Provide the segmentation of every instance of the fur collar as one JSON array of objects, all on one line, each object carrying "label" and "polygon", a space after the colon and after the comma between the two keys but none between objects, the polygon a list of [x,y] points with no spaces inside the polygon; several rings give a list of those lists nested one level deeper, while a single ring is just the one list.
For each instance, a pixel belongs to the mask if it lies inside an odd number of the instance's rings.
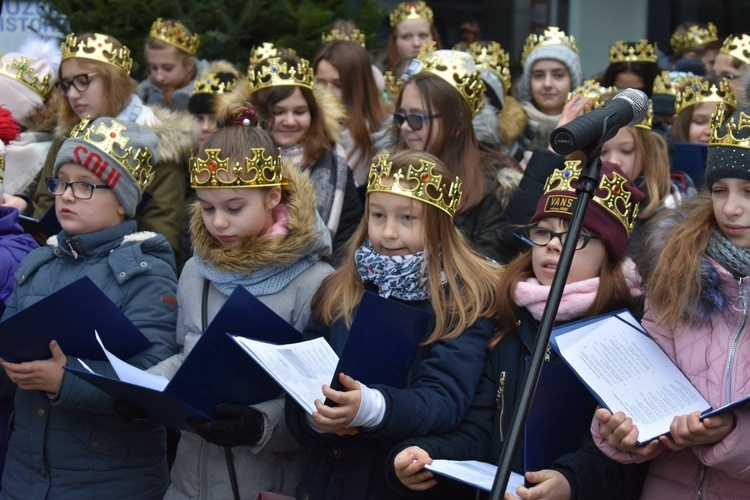
[{"label": "fur collar", "polygon": [[511,96],[506,96],[502,110],[498,115],[498,134],[503,145],[509,146],[522,135],[526,127],[528,120],[527,115],[518,100]]},{"label": "fur collar", "polygon": [[[140,231],[133,233],[129,234],[123,237],[123,239],[120,244],[121,245],[131,242],[142,242],[157,236],[157,233],[149,231]],[[59,247],[58,235],[53,235],[48,238],[45,245],[52,247]]]},{"label": "fur collar", "polygon": [[282,168],[283,176],[290,178],[290,184],[283,187],[288,210],[286,227],[289,233],[286,237],[266,235],[247,240],[244,245],[238,248],[224,248],[208,231],[203,222],[199,203],[194,203],[190,208],[190,227],[193,238],[194,252],[205,262],[220,272],[243,272],[248,273],[273,266],[284,266],[292,264],[308,254],[314,253],[325,256],[330,254],[331,248],[330,234],[317,213],[315,191],[308,174],[285,162]]}]

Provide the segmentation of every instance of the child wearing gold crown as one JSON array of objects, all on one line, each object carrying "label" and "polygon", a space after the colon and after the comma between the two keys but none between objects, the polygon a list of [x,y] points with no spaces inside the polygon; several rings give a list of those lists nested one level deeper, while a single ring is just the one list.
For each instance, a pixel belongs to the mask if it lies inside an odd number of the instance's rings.
[{"label": "child wearing gold crown", "polygon": [[[750,108],[735,112],[724,124],[725,112],[719,109],[712,119],[712,130],[705,175],[706,192],[682,205],[679,211],[665,212],[656,220],[637,261],[639,272],[643,276],[646,301],[642,325],[715,409],[750,393],[750,343],[745,341],[749,308],[748,279],[750,272],[750,166],[747,153],[750,146]],[[642,497],[646,499],[742,498],[747,495],[750,481],[747,465],[747,444],[750,437],[750,410],[742,406],[700,421],[698,412],[676,417],[670,427],[670,433],[644,446],[635,446],[639,431],[622,411],[612,415],[605,409],[597,409],[591,431],[598,446],[606,455],[624,463],[651,462]]]},{"label": "child wearing gold crown", "polygon": [[[113,301],[152,344],[127,362],[146,369],[175,353],[174,331],[177,314],[175,261],[166,238],[151,232],[137,232],[134,216],[143,191],[152,178],[159,147],[155,133],[130,121],[100,118],[91,122],[84,120],[73,131],[56,156],[53,173],[44,183],[55,200],[55,211],[63,230],[48,241],[47,245],[31,252],[22,262],[4,319],[86,275]],[[51,358],[22,363],[1,362],[4,376],[17,385],[15,411],[3,479],[3,496],[9,498],[54,498],[89,497],[158,498],[167,490],[168,478],[164,427],[151,422],[130,422],[113,412],[113,397],[62,371],[64,366],[82,369],[84,361],[64,353],[54,339],[50,344]],[[85,360],[85,364],[101,374],[111,369],[107,361]]]},{"label": "child wearing gold crown", "polygon": [[741,85],[734,81],[742,75],[743,70],[750,64],[750,38],[750,34],[744,33],[739,33],[741,34],[728,36],[724,41],[714,62],[713,69],[714,73],[720,77],[732,79],[735,90],[739,92]]},{"label": "child wearing gold crown", "polygon": [[348,167],[346,153],[339,140],[339,131],[345,116],[345,108],[336,98],[314,85],[314,73],[307,60],[287,52],[279,57],[271,57],[261,61],[256,68],[248,68],[248,78],[238,89],[238,93],[249,100],[259,111],[263,118],[261,125],[270,132],[276,145],[282,148],[282,154],[295,166],[308,172],[315,187],[319,212],[330,231],[333,243],[333,251],[337,256],[355,230],[361,216],[363,208],[354,183],[352,171]]},{"label": "child wearing gold crown", "polygon": [[671,58],[673,65],[677,65],[678,61],[682,59],[697,59],[704,65],[706,74],[714,74],[713,64],[721,46],[721,42],[718,36],[718,30],[715,24],[711,22],[706,23],[684,22],[678,26],[670,38],[670,43],[672,50],[672,54]]},{"label": "child wearing gold crown", "polygon": [[690,76],[686,78],[675,96],[675,114],[671,129],[672,142],[699,144],[708,145],[710,136],[710,124],[711,116],[715,110],[717,105],[721,105],[725,110],[731,114],[737,109],[737,97],[732,85],[731,80],[713,75],[700,76]]},{"label": "child wearing gold crown", "polygon": [[208,62],[197,58],[195,55],[200,45],[200,36],[194,34],[180,22],[168,19],[157,18],[152,25],[145,43],[145,53],[148,69],[148,77],[137,85],[137,93],[145,104],[176,110],[185,109],[192,94],[197,76],[208,68]]},{"label": "child wearing gold crown", "polygon": [[614,86],[619,89],[634,88],[642,91],[650,97],[652,93],[654,80],[660,71],[657,61],[657,54],[656,43],[651,43],[647,40],[643,39],[636,41],[617,41],[609,50],[609,64],[600,80],[601,84],[606,87]]},{"label": "child wearing gold crown", "polygon": [[[234,101],[218,115],[222,126],[206,140],[191,161],[190,181],[198,200],[191,205],[190,224],[195,254],[186,264],[180,277],[177,340],[181,352],[150,370],[171,378],[200,337],[205,328],[236,287],[243,287],[294,327],[301,331],[308,321],[313,294],[332,268],[320,258],[331,254],[330,234],[317,214],[314,188],[308,176],[281,159],[271,136],[259,127],[256,109],[246,103]],[[211,422],[196,419],[189,422],[197,433],[182,432],[171,474],[171,483],[165,499],[197,498],[224,499],[233,497],[225,448],[230,448],[241,498],[253,498],[261,489],[291,495],[300,479],[306,455],[288,434],[284,422],[284,398],[247,406],[219,404]]]},{"label": "child wearing gold crown", "polygon": [[28,206],[24,205],[25,212],[39,220],[53,204],[55,198],[46,188],[44,179],[52,176],[55,157],[76,124],[83,118],[94,120],[101,117],[112,117],[118,120],[131,121],[146,127],[157,135],[159,143],[159,156],[154,171],[154,177],[136,210],[135,220],[141,230],[164,234],[177,256],[180,251],[180,236],[184,220],[184,200],[186,185],[184,168],[194,141],[192,120],[182,114],[146,106],[134,92],[136,83],[129,77],[132,63],[129,49],[109,35],[97,33],[74,34],[70,32],[61,45],[62,59],[58,75],[58,87],[65,98],[61,100],[57,133],[49,151]]},{"label": "child wearing gold crown", "polygon": [[390,14],[390,21],[391,33],[388,38],[385,66],[385,70],[394,71],[401,60],[415,58],[423,47],[434,41],[436,48],[441,48],[440,38],[434,23],[434,14],[431,8],[423,1],[406,1],[398,4]]},{"label": "child wearing gold crown", "polygon": [[[524,383],[527,358],[531,353],[550,288],[568,232],[581,162],[569,160],[563,170],[557,170],[548,178],[545,191],[529,224],[522,229],[530,245],[505,267],[498,284],[494,314],[501,327],[490,344],[490,350],[474,399],[461,424],[452,432],[409,439],[401,443],[392,451],[389,461],[390,484],[397,490],[431,490],[436,498],[450,498],[444,493],[452,492],[452,498],[471,498],[473,493],[452,491],[459,486],[449,480],[437,478],[423,467],[434,459],[477,460],[497,464],[513,418],[516,399]],[[587,209],[556,319],[560,323],[599,315],[625,307],[637,307],[636,297],[640,295],[639,280],[633,262],[626,257],[629,235],[633,228],[642,194],[614,164],[604,163],[601,183]],[[513,464],[513,471],[524,475],[532,487],[521,486],[515,494],[520,498],[626,499],[637,497],[643,475],[643,470],[623,467],[599,454],[589,439],[581,450],[558,458],[549,470],[524,471],[524,453],[520,448]],[[563,363],[549,347],[545,356],[545,362]],[[613,211],[607,202],[613,191],[620,193]],[[580,438],[589,436],[587,431]]]},{"label": "child wearing gold crown", "polygon": [[332,408],[316,400],[317,411],[310,417],[292,399],[287,399],[287,422],[292,433],[304,445],[312,449],[312,456],[297,492],[298,498],[353,499],[393,497],[384,481],[384,459],[389,449],[400,440],[416,434],[448,431],[460,422],[480,374],[487,343],[495,325],[488,317],[494,299],[498,267],[473,251],[452,221],[461,196],[461,184],[436,157],[424,152],[403,151],[392,155],[382,154],[370,170],[365,215],[347,247],[347,258],[339,268],[324,281],[313,300],[313,316],[304,333],[307,338],[325,337],[339,356],[344,348],[354,313],[365,290],[430,312],[434,318],[431,331],[425,332],[411,372],[408,387],[366,386],[342,373],[340,380],[345,390],[339,392],[324,385],[323,394],[338,405]]},{"label": "child wearing gold crown", "polygon": [[484,107],[484,86],[474,60],[468,53],[452,50],[437,50],[427,55],[419,72],[409,78],[404,84],[396,101],[393,123],[389,132],[389,144],[384,144],[383,149],[390,150],[409,149],[424,151],[434,155],[456,176],[462,180],[463,195],[454,218],[455,224],[479,252],[499,262],[506,262],[508,257],[502,240],[503,218],[508,201],[522,175],[515,161],[480,144],[474,119]]}]

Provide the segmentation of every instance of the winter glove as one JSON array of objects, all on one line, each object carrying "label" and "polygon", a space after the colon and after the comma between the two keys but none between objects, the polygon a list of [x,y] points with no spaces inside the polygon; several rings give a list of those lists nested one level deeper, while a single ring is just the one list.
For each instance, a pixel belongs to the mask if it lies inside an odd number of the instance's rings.
[{"label": "winter glove", "polygon": [[222,447],[249,446],[257,444],[264,434],[265,418],[263,413],[252,407],[240,405],[219,404],[216,408],[213,421],[209,421],[196,417],[187,418],[187,422],[199,436],[208,442]]},{"label": "winter glove", "polygon": [[121,417],[127,421],[145,420],[150,418],[147,412],[141,407],[137,405],[117,398],[112,405],[113,410]]}]

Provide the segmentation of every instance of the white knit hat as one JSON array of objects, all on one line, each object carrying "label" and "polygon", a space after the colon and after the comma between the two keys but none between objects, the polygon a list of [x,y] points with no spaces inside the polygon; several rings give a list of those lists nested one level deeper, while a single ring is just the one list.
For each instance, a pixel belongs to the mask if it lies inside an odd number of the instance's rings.
[{"label": "white knit hat", "polygon": [[535,63],[540,60],[555,60],[560,62],[565,65],[570,75],[572,83],[571,91],[581,85],[583,81],[583,76],[579,54],[567,46],[560,43],[555,45],[544,45],[537,48],[529,54],[524,63],[523,73],[519,81],[517,97],[520,102],[531,101],[532,97],[530,83],[530,74]]}]

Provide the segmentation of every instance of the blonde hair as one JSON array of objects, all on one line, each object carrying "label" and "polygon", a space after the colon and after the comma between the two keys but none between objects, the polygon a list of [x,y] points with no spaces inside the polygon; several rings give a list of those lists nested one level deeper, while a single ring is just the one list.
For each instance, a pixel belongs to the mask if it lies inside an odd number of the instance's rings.
[{"label": "blonde hair", "polygon": [[658,133],[648,130],[630,126],[627,130],[633,134],[635,143],[637,161],[640,161],[642,167],[643,183],[641,187],[647,197],[641,203],[638,218],[647,219],[658,211],[671,190],[671,182],[667,143]]},{"label": "blonde hair", "polygon": [[[423,343],[430,344],[458,336],[480,318],[491,316],[497,288],[496,284],[501,268],[473,250],[470,244],[454,225],[451,217],[441,210],[425,203],[423,222],[429,296],[435,316],[435,325],[431,334]],[[347,258],[339,268],[325,279],[312,300],[316,320],[329,325],[340,319],[351,325],[354,310],[358,305],[364,290],[364,285],[356,267],[355,252],[366,241],[368,234],[369,203],[367,204],[363,218],[346,246]],[[407,150],[392,155],[389,160],[393,162],[392,173],[405,172],[410,164],[416,165],[421,158],[436,163],[435,170],[450,182],[452,176],[440,161],[429,153]]]}]

